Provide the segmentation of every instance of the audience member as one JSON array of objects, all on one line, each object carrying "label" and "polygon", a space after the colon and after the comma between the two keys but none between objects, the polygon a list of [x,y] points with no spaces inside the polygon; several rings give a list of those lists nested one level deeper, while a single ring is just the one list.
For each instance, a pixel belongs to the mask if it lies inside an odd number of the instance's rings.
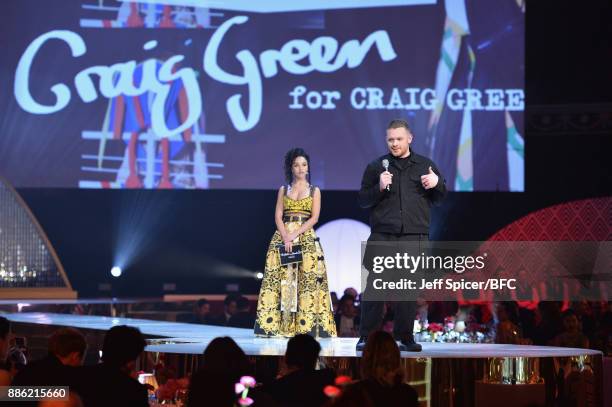
[{"label": "audience member", "polygon": [[248,299],[244,296],[240,296],[236,301],[237,307],[236,313],[232,315],[228,321],[228,326],[232,327],[245,328],[252,329],[255,324],[255,316],[251,313],[250,308],[250,303]]},{"label": "audience member", "polygon": [[211,369],[203,367],[194,374],[191,379],[188,391],[186,407],[193,407],[209,406],[222,407],[235,407],[236,395],[234,391],[234,385],[235,383],[229,375],[225,373],[216,372]]},{"label": "audience member", "polygon": [[348,295],[352,296],[355,302],[358,301],[359,297],[359,293],[358,292],[355,288],[351,287],[349,287],[344,290],[343,295]]},{"label": "audience member", "polygon": [[239,294],[228,294],[224,300],[224,309],[223,314],[215,316],[213,318],[214,325],[227,326],[230,319],[237,311],[237,301],[240,296]]},{"label": "audience member", "polygon": [[339,300],[338,311],[335,316],[335,320],[338,334],[339,337],[358,337],[358,331],[359,319],[357,310],[354,304],[355,298],[351,295],[345,293],[341,299]]},{"label": "audience member", "polygon": [[[251,374],[251,368],[247,356],[231,337],[219,337],[212,340],[205,350],[202,367],[192,376],[189,387],[187,405],[189,407],[212,406],[219,407],[234,406],[237,399],[234,386],[242,376]],[[255,405],[260,406],[270,405],[269,397],[253,388],[249,393],[249,397],[256,401]]]},{"label": "audience member", "polygon": [[518,306],[517,306],[516,302],[509,301],[511,302],[498,302],[496,308],[497,322],[495,339],[495,343],[502,344],[526,344],[530,341],[524,338],[523,339],[519,318]]},{"label": "audience member", "polygon": [[145,339],[137,328],[122,325],[111,328],[105,335],[102,352],[102,363],[94,366],[88,366],[80,368],[78,382],[75,388],[81,397],[85,406],[113,406],[148,407],[148,395],[146,387],[137,381],[136,362],[146,346]]},{"label": "audience member", "polygon": [[535,327],[532,340],[535,345],[541,345],[545,346],[550,344],[550,341],[562,332],[563,326],[561,318],[560,303],[552,301],[539,301],[536,311],[536,316]]},{"label": "audience member", "polygon": [[315,370],[321,348],[320,344],[312,337],[306,334],[299,334],[291,338],[288,342],[284,360],[286,368],[281,377],[267,385],[263,386],[262,391],[270,395],[278,403],[282,406],[322,406],[327,399],[323,391],[324,387],[334,383],[335,375],[331,369]]},{"label": "audience member", "polygon": [[249,361],[244,352],[231,337],[225,337],[219,337],[212,340],[204,351],[203,359],[204,367],[208,368],[217,372],[223,372],[231,374],[234,378],[238,379],[243,375],[251,374],[251,369]]},{"label": "audience member", "polygon": [[571,309],[573,309],[582,329],[583,334],[586,335],[590,343],[594,339],[595,333],[597,329],[597,325],[596,321],[594,317],[594,313],[593,309],[588,301],[577,301],[572,304]]},{"label": "audience member", "polygon": [[568,309],[563,313],[562,318],[564,331],[558,335],[553,339],[551,344],[555,346],[575,348],[589,348],[589,339],[582,333],[582,329],[579,321],[575,313],[572,309]]},{"label": "audience member", "polygon": [[234,391],[234,385],[242,375],[250,374],[248,359],[240,347],[230,337],[219,337],[212,340],[205,350],[203,365],[192,377],[189,388],[187,406],[196,407],[209,405],[222,407],[227,406],[233,406],[236,400],[236,395]]},{"label": "audience member", "polygon": [[403,370],[401,366],[400,352],[397,344],[390,333],[382,331],[377,331],[369,335],[363,354],[361,362],[361,380],[348,386],[332,404],[333,406],[362,407],[371,407],[384,406],[388,407],[399,406],[405,407],[418,406],[418,396],[415,389],[403,381]]},{"label": "audience member", "polygon": [[211,313],[209,300],[202,298],[197,301],[194,308],[193,314],[186,320],[184,322],[196,324],[214,325],[215,321]]},{"label": "audience member", "polygon": [[[76,367],[81,366],[87,346],[84,336],[77,329],[71,328],[61,328],[52,333],[48,342],[48,356],[40,360],[31,362],[24,367],[14,378],[12,385],[17,386],[68,386],[72,392],[77,382],[77,375],[78,371]],[[36,406],[38,402],[20,402],[20,406]],[[72,399],[76,398],[75,394]]]}]

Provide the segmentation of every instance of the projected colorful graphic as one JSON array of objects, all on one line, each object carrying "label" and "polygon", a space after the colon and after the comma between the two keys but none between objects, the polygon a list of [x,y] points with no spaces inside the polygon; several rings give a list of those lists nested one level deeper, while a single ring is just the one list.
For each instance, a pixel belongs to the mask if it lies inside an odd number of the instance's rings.
[{"label": "projected colorful graphic", "polygon": [[212,8],[200,7],[210,3],[194,0],[134,1],[104,0],[7,0],[2,7],[8,17],[0,28],[0,37],[12,39],[2,43],[1,82],[6,92],[0,103],[0,173],[19,187],[132,188],[167,189],[201,188],[272,189],[283,183],[282,161],[285,150],[298,145],[310,152],[312,182],[326,189],[357,190],[365,164],[385,151],[385,125],[393,118],[406,118],[414,129],[414,151],[432,158],[442,170],[451,191],[524,191],[524,7],[515,0],[449,1],[416,0],[275,2],[219,1]]}]

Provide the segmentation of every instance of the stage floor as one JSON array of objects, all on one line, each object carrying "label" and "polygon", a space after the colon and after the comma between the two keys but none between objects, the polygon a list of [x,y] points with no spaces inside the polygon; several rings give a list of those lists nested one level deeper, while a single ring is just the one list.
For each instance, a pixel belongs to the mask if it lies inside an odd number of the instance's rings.
[{"label": "stage floor", "polygon": [[[253,331],[246,329],[149,320],[82,315],[22,312],[3,315],[13,322],[54,326],[68,326],[83,329],[105,331],[116,325],[127,325],[138,327],[145,336],[160,338],[148,340],[146,351],[153,352],[185,354],[201,354],[212,339],[221,336],[228,336],[235,340],[248,356],[281,356],[285,353],[287,338],[263,338],[254,336]],[[402,352],[403,358],[486,358],[509,357],[566,357],[586,355],[599,356],[602,352],[586,349],[517,345],[485,344],[430,343],[422,343],[423,351],[418,353]],[[361,352],[356,352],[355,347],[358,338],[319,338],[322,347],[321,356],[346,358],[361,356]]]}]

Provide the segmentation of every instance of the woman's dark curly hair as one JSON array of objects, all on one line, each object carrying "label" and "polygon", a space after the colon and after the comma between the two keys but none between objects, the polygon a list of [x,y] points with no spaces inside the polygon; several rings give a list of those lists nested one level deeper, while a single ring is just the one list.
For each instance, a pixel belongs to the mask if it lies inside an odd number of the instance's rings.
[{"label": "woman's dark curly hair", "polygon": [[299,157],[304,157],[308,165],[308,171],[307,180],[310,181],[310,172],[311,168],[309,155],[301,148],[293,148],[286,153],[284,163],[285,177],[288,184],[291,184],[293,180],[292,167],[294,160]]}]

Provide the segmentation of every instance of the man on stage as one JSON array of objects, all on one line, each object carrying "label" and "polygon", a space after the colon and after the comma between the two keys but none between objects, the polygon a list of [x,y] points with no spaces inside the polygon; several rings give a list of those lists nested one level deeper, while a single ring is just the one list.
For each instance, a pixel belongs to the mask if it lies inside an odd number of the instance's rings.
[{"label": "man on stage", "polygon": [[[401,119],[391,120],[387,128],[386,137],[389,153],[369,163],[364,173],[359,194],[359,203],[362,208],[370,208],[370,218],[371,234],[367,242],[401,242],[405,241],[428,242],[429,238],[430,210],[431,205],[440,202],[446,193],[445,182],[439,171],[431,160],[415,153],[410,148],[413,136],[407,122]],[[396,302],[393,335],[399,342],[400,351],[420,351],[422,346],[414,342],[413,330],[416,307],[416,303],[411,301]],[[359,352],[364,349],[368,334],[380,328],[383,316],[384,301],[363,301],[361,307],[360,338],[356,347]],[[368,282],[373,274],[370,269]]]}]

